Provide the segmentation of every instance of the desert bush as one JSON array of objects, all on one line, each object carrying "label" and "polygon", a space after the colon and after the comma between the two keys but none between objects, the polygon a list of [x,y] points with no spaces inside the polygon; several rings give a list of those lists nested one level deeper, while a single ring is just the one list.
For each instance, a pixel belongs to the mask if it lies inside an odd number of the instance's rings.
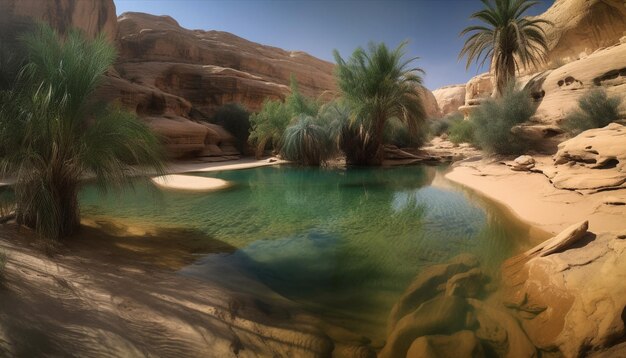
[{"label": "desert bush", "polygon": [[588,129],[604,127],[610,123],[617,120],[620,116],[618,108],[621,101],[618,97],[609,97],[604,89],[595,89],[589,91],[580,98],[578,102],[578,109],[565,118],[564,127],[570,134],[575,135]]},{"label": "desert bush", "polygon": [[334,144],[332,142],[328,128],[323,127],[314,117],[302,114],[285,130],[282,149],[282,154],[285,159],[305,165],[319,165],[324,163],[330,158],[333,153]]},{"label": "desert bush", "polygon": [[470,143],[476,145],[475,132],[475,127],[474,123],[470,120],[462,120],[455,121],[451,123],[448,132],[448,139],[452,142],[457,144],[462,143]]},{"label": "desert bush", "polygon": [[221,126],[234,136],[236,141],[236,146],[239,151],[243,153],[249,138],[251,126],[250,123],[250,114],[241,104],[235,103],[229,103],[220,107],[212,118],[210,122]]},{"label": "desert bush", "polygon": [[524,152],[528,147],[528,141],[521,138],[512,133],[512,127],[528,121],[535,112],[536,108],[531,98],[530,94],[526,90],[520,91],[515,90],[513,86],[508,86],[502,96],[496,99],[489,99],[479,106],[472,114],[470,118],[474,126],[474,131],[475,143],[483,149],[488,152],[496,154],[519,154]]},{"label": "desert bush", "polygon": [[441,119],[436,119],[432,120],[430,127],[430,133],[434,136],[440,136],[445,133],[445,134],[449,133],[450,127],[454,124],[464,120],[463,115],[459,113],[453,113]]}]

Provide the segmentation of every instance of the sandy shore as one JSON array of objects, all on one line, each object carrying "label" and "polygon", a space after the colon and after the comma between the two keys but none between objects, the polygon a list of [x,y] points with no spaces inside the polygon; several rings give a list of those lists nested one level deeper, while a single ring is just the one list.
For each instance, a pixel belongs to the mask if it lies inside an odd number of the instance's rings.
[{"label": "sandy shore", "polygon": [[[473,190],[508,207],[516,216],[537,228],[555,234],[575,223],[584,220],[589,220],[590,226],[590,231],[597,232],[626,230],[626,206],[620,205],[609,205],[604,202],[613,197],[621,197],[626,195],[626,189],[607,191],[584,195],[572,191],[556,189],[542,173],[522,172],[513,171],[505,165],[495,161],[482,160],[460,162],[447,174],[446,178]],[[536,157],[536,161],[546,163],[551,162],[551,157]]]}]

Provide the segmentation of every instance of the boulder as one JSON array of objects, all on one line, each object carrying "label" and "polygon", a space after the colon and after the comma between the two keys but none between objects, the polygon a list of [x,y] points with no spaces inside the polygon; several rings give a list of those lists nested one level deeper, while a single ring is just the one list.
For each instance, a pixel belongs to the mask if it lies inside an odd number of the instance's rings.
[{"label": "boulder", "polygon": [[459,108],[465,104],[466,84],[460,84],[458,85],[452,85],[439,88],[433,91],[433,95],[435,96],[437,103],[441,111],[443,116],[458,112]]},{"label": "boulder", "polygon": [[535,165],[535,161],[533,157],[528,155],[524,155],[517,157],[511,164],[511,169],[514,171],[530,171]]},{"label": "boulder", "polygon": [[612,123],[603,128],[587,130],[575,137],[562,143],[558,146],[559,150],[554,157],[555,167],[543,170],[544,174],[548,177],[556,188],[574,190],[583,193],[588,193],[626,187],[626,136],[626,126],[616,123]]},{"label": "boulder", "polygon": [[465,100],[465,106],[471,106],[478,105],[485,99],[491,97],[494,89],[493,82],[493,76],[488,73],[483,73],[472,78],[466,83]]},{"label": "boulder", "polygon": [[414,340],[421,336],[445,334],[451,334],[467,327],[468,315],[470,312],[470,307],[464,299],[454,296],[440,296],[425,302],[419,306],[416,310],[402,318],[397,324],[389,336],[385,345],[377,357],[382,358],[388,358],[405,357]]},{"label": "boulder", "polygon": [[472,331],[464,330],[449,336],[442,335],[430,336],[424,336],[417,339],[411,344],[406,356],[408,358],[435,358],[458,357],[477,358],[486,356],[480,343]]}]

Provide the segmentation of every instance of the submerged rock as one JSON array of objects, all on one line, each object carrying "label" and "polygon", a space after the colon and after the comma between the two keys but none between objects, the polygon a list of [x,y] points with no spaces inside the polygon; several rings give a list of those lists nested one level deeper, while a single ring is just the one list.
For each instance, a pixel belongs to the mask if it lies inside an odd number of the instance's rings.
[{"label": "submerged rock", "polygon": [[472,331],[464,330],[449,336],[444,335],[424,336],[417,339],[411,344],[406,356],[408,358],[427,358],[456,357],[479,358],[485,356],[483,349],[475,335]]},{"label": "submerged rock", "polygon": [[405,357],[411,345],[418,337],[430,335],[449,334],[465,329],[468,325],[468,316],[471,307],[466,300],[455,296],[440,296],[423,303],[412,313],[405,316],[397,323],[389,336],[385,345],[379,354],[379,358],[390,358]]},{"label": "submerged rock", "polygon": [[462,254],[454,258],[448,263],[439,265],[435,265],[425,269],[421,274],[417,276],[401,297],[399,301],[393,307],[389,317],[388,328],[388,335],[392,332],[398,322],[406,315],[413,311],[423,303],[444,292],[446,287],[446,283],[450,278],[459,273],[465,272],[473,268],[478,266],[479,262],[476,256],[469,254]]}]

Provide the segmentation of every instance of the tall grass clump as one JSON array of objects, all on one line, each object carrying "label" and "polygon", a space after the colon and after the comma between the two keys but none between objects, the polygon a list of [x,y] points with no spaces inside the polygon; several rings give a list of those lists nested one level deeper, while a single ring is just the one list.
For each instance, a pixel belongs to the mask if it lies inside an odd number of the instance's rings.
[{"label": "tall grass clump", "polygon": [[298,85],[293,75],[291,81],[291,92],[284,102],[277,100],[267,100],[263,103],[262,108],[259,112],[250,116],[251,130],[248,141],[252,145],[256,148],[255,153],[257,158],[261,157],[266,148],[271,147],[276,153],[281,152],[283,144],[283,136],[285,131],[295,117],[302,115],[315,116],[319,110],[320,106],[317,102],[302,95],[299,90]]},{"label": "tall grass clump", "polygon": [[3,278],[4,280],[4,274],[6,266],[7,260],[7,255],[2,251],[0,251],[0,286],[2,283]]},{"label": "tall grass clump", "polygon": [[504,92],[501,98],[489,99],[482,104],[471,114],[470,119],[473,123],[474,127],[474,131],[475,143],[484,150],[490,153],[497,154],[518,154],[522,153],[527,149],[529,145],[528,141],[521,138],[512,133],[512,127],[528,121],[535,112],[536,108],[527,90],[519,91],[515,90],[513,86],[509,86]]},{"label": "tall grass clump", "polygon": [[575,135],[583,131],[594,128],[601,128],[620,118],[619,108],[621,101],[619,97],[609,97],[604,89],[593,89],[584,94],[578,101],[578,109],[565,118],[564,127],[570,134]]},{"label": "tall grass clump", "polygon": [[312,165],[316,166],[325,163],[334,153],[333,149],[334,145],[327,127],[323,127],[315,117],[302,114],[295,119],[294,123],[285,130],[282,150],[282,154],[285,159],[305,165]]},{"label": "tall grass clump", "polygon": [[245,151],[250,133],[251,128],[250,119],[250,113],[241,104],[235,103],[229,103],[220,107],[212,118],[211,123],[220,125],[235,137],[236,145],[237,149],[241,152]]},{"label": "tall grass clump", "polygon": [[82,179],[91,174],[100,189],[119,188],[130,182],[133,171],[131,164],[137,164],[161,171],[162,146],[156,136],[132,114],[121,109],[100,103],[93,95],[104,75],[115,59],[115,50],[102,35],[90,42],[79,31],[69,31],[63,40],[50,26],[42,25],[36,30],[23,38],[27,59],[12,89],[0,93],[0,176],[13,176],[16,180],[14,187],[17,222],[33,228],[43,237],[57,239],[72,234],[79,225],[80,217],[78,194]]}]

